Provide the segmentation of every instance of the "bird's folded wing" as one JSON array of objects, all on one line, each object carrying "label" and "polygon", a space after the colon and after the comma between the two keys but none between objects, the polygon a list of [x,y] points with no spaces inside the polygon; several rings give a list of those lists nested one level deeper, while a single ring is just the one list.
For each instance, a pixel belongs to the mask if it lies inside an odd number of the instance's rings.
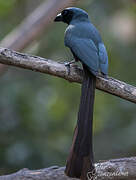
[{"label": "bird's folded wing", "polygon": [[101,73],[102,71],[104,74],[108,74],[108,57],[106,49],[103,43],[99,43],[98,47],[99,51],[100,66]]},{"label": "bird's folded wing", "polygon": [[98,72],[99,68],[99,61],[98,50],[94,43],[91,39],[87,39],[77,38],[72,37],[68,44],[67,45],[74,53],[80,61],[86,65],[86,66],[90,68],[89,69],[93,71]]}]

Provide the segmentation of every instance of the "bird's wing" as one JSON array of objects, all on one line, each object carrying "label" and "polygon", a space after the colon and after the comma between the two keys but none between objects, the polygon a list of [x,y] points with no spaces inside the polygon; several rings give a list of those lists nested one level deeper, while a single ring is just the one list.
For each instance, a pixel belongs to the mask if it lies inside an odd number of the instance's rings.
[{"label": "bird's wing", "polygon": [[99,65],[99,61],[98,50],[94,43],[91,39],[85,39],[72,37],[67,45],[82,63],[86,65],[90,69],[92,73],[96,75],[97,71],[98,73]]},{"label": "bird's wing", "polygon": [[106,49],[103,43],[99,43],[98,47],[99,51],[100,66],[100,69],[103,74],[107,75],[108,73],[108,57]]}]

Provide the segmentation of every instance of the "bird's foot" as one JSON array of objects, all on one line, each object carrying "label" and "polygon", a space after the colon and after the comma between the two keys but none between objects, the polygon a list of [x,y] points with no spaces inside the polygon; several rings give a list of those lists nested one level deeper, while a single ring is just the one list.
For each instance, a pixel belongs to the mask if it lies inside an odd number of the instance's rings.
[{"label": "bird's foot", "polygon": [[73,60],[69,62],[65,62],[64,64],[67,68],[68,72],[68,75],[70,75],[70,65],[75,63],[77,61]]},{"label": "bird's foot", "polygon": [[73,60],[69,62],[65,62],[65,66],[70,66],[70,65],[75,63],[77,61]]},{"label": "bird's foot", "polygon": [[70,74],[70,65],[75,63],[77,61],[73,60],[69,62],[59,62],[60,64],[64,64],[66,66],[68,73],[69,76]]},{"label": "bird's foot", "polygon": [[66,66],[68,73],[69,76],[70,74],[70,64],[67,62],[63,64]]}]

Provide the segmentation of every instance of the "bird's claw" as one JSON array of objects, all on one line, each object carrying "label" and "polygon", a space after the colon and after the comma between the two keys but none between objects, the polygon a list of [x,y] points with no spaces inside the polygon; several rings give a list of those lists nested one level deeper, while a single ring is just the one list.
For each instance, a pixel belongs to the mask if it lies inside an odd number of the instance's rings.
[{"label": "bird's claw", "polygon": [[70,75],[70,62],[65,62],[64,64],[66,67],[68,71],[68,75]]},{"label": "bird's claw", "polygon": [[75,61],[74,59],[73,61],[67,62],[60,62],[60,63],[65,65],[67,69],[68,73],[69,76],[70,74],[70,65],[76,62]]},{"label": "bird's claw", "polygon": [[65,62],[64,64],[65,66],[69,66],[70,68],[70,63],[69,62]]}]

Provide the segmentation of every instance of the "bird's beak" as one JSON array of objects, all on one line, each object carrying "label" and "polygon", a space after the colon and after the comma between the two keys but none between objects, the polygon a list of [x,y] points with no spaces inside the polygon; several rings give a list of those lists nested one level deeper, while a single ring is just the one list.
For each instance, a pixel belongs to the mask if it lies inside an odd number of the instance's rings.
[{"label": "bird's beak", "polygon": [[63,19],[61,12],[60,14],[58,14],[54,20],[56,22],[62,21]]}]

